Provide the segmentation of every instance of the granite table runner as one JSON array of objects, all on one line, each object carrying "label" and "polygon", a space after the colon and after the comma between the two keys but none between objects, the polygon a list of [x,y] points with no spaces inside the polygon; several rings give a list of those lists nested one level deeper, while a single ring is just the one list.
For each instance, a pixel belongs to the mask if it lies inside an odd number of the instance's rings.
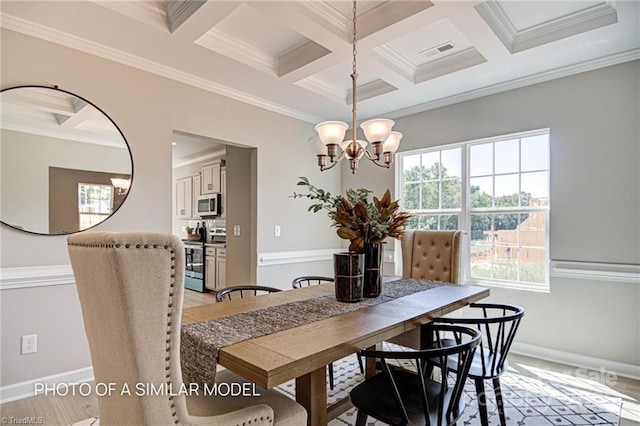
[{"label": "granite table runner", "polygon": [[181,328],[181,360],[183,379],[185,383],[214,383],[219,349],[236,343],[289,329],[382,303],[398,298],[445,285],[441,282],[412,279],[402,279],[395,281],[384,283],[381,295],[376,298],[365,298],[359,303],[346,303],[337,301],[333,294],[297,301],[253,311],[186,325]]}]

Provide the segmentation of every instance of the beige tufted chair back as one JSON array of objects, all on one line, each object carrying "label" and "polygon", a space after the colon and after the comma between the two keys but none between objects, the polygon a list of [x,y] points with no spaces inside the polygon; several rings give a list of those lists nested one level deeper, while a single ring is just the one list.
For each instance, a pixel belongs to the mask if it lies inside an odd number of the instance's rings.
[{"label": "beige tufted chair back", "polygon": [[408,230],[401,243],[403,267],[402,278],[414,278],[457,283],[461,282],[461,248],[463,231],[442,231],[420,230]]},{"label": "beige tufted chair back", "polygon": [[[184,279],[184,248],[180,239],[172,234],[148,233],[85,232],[68,236],[68,249],[81,305],[85,329],[89,344],[96,385],[114,384],[114,391],[98,398],[101,425],[149,425],[194,424],[225,425],[249,424],[253,425],[274,425],[274,410],[270,404],[279,407],[281,422],[275,419],[275,423],[296,425],[306,421],[306,412],[301,406],[280,394],[261,404],[273,392],[265,390],[263,398],[229,398],[225,401],[202,397],[185,396],[181,391],[182,379],[180,363],[180,334]],[[156,389],[165,389],[162,395],[152,396],[151,384]],[[227,381],[241,381],[241,377],[233,376]],[[130,394],[122,393],[126,385]]]}]

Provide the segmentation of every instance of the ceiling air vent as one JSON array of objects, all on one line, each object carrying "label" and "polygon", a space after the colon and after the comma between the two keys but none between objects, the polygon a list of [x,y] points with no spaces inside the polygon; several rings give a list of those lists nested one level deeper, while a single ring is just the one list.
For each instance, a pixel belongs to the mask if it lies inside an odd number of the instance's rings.
[{"label": "ceiling air vent", "polygon": [[449,41],[443,44],[433,47],[420,52],[418,53],[427,57],[430,57],[441,54],[445,52],[454,48],[455,46],[453,42],[452,41]]}]

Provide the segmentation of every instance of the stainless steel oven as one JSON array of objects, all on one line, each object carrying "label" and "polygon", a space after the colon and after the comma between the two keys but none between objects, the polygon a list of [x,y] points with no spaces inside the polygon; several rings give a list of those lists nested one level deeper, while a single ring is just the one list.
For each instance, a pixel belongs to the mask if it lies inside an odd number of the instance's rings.
[{"label": "stainless steel oven", "polygon": [[185,252],[185,287],[189,289],[201,292],[207,291],[205,287],[205,249],[204,242],[183,241]]}]

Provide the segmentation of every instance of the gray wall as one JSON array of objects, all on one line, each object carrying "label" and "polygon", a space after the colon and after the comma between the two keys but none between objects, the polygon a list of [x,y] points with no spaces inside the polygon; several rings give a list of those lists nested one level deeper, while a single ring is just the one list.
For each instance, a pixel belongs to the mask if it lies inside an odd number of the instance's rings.
[{"label": "gray wall", "polygon": [[[56,85],[91,100],[116,122],[127,139],[132,151],[134,163],[134,180],[127,200],[114,217],[96,227],[95,231],[172,231],[172,134],[175,130],[256,148],[257,215],[256,222],[257,244],[253,252],[265,252],[334,247],[337,243],[333,232],[327,232],[326,220],[319,215],[306,214],[305,204],[287,197],[295,188],[296,179],[315,167],[315,160],[306,142],[313,131],[313,125],[97,57],[4,29],[1,38],[1,87],[6,88],[25,84]],[[74,286],[68,285],[1,290],[1,342],[2,351],[0,387],[86,367],[91,365]],[[1,268],[65,265],[69,263],[65,238],[30,235],[2,226],[0,230]],[[38,334],[39,349],[36,355],[19,355],[20,335]],[[318,184],[334,190],[340,188],[340,175],[315,172],[314,179]],[[276,239],[272,233],[275,223],[283,226],[282,236]],[[45,346],[44,341],[57,343]]]},{"label": "gray wall", "polygon": [[[554,260],[633,264],[640,264],[640,108],[640,62],[636,61],[547,82],[397,119],[395,128],[404,134],[400,150],[405,151],[542,128],[550,128],[551,165],[550,258]],[[522,343],[636,366],[640,365],[640,283],[624,283],[552,277],[550,294],[492,288],[491,300],[521,304],[527,311],[517,340]],[[367,186],[378,192],[395,185],[393,173],[363,162],[355,177],[343,169],[343,188]]]}]

